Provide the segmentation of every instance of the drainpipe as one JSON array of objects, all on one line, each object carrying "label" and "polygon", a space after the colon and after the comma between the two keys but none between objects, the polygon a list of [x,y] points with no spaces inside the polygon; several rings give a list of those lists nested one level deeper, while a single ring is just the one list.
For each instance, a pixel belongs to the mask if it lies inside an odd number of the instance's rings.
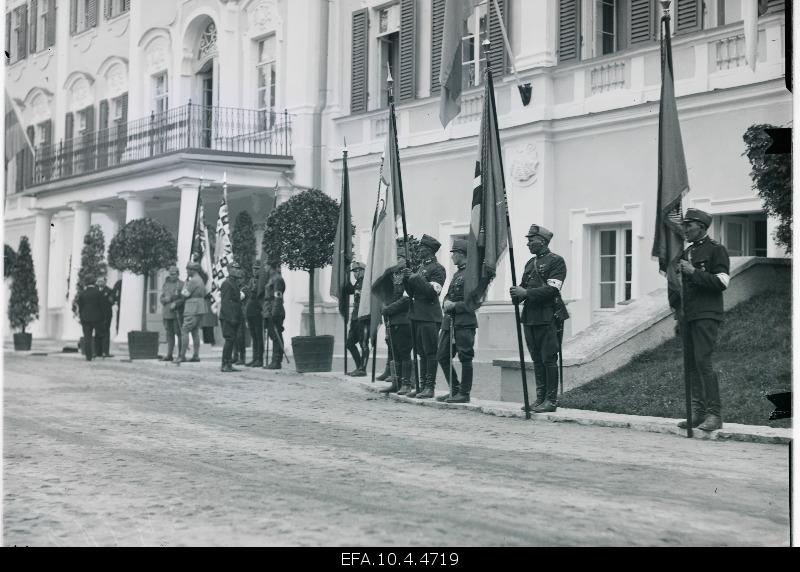
[{"label": "drainpipe", "polygon": [[313,114],[312,181],[312,187],[322,189],[322,164],[323,160],[322,143],[322,114],[327,105],[327,67],[328,39],[329,35],[328,31],[330,7],[332,0],[321,0],[321,5],[319,39],[319,59],[318,64],[319,92]]}]

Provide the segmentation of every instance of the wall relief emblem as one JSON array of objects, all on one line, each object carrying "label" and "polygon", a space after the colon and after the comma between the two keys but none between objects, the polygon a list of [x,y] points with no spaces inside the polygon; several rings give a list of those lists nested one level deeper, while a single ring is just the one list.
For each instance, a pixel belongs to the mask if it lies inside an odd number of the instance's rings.
[{"label": "wall relief emblem", "polygon": [[81,78],[74,83],[71,90],[72,100],[72,109],[77,110],[85,108],[93,103],[90,87],[88,82],[85,78]]},{"label": "wall relief emblem", "polygon": [[249,9],[250,33],[251,36],[264,32],[273,30],[279,27],[280,21],[276,5],[275,0],[261,0],[254,8]]},{"label": "wall relief emblem", "polygon": [[120,64],[115,64],[109,71],[107,75],[107,80],[109,91],[109,95],[116,96],[121,94],[127,91],[127,78],[123,66]]},{"label": "wall relief emblem", "polygon": [[166,41],[163,39],[153,41],[147,51],[146,59],[147,63],[147,68],[150,73],[161,71],[167,67],[167,50]]},{"label": "wall relief emblem", "polygon": [[534,184],[538,181],[539,159],[537,148],[532,144],[530,144],[517,151],[512,162],[511,171],[511,175],[514,181],[522,186],[529,186]]}]

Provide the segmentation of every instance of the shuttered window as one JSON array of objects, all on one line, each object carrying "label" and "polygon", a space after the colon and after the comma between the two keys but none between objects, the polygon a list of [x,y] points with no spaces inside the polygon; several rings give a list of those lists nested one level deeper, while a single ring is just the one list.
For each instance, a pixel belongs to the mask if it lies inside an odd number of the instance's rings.
[{"label": "shuttered window", "polygon": [[630,0],[630,14],[628,34],[629,42],[631,46],[655,40],[657,38],[655,20],[655,0]]},{"label": "shuttered window", "polygon": [[36,164],[34,168],[34,174],[36,182],[47,181],[51,179],[52,168],[54,155],[54,151],[52,147],[52,120],[47,120],[39,124],[40,143],[36,156]]},{"label": "shuttered window", "polygon": [[86,24],[86,28],[96,27],[97,23],[97,0],[88,0],[87,5]]},{"label": "shuttered window", "polygon": [[97,138],[97,165],[98,169],[102,169],[108,166],[108,138],[109,132],[108,128],[109,112],[109,107],[108,100],[102,100],[99,105],[99,114]]},{"label": "shuttered window", "polygon": [[63,172],[66,177],[72,174],[72,154],[74,130],[74,116],[72,112],[66,114],[65,121],[64,157],[63,166]]},{"label": "shuttered window", "polygon": [[580,60],[580,41],[581,37],[580,6],[580,0],[559,0],[559,11],[558,22],[559,26],[558,43],[558,62],[562,63]]},{"label": "shuttered window", "polygon": [[6,16],[6,24],[5,47],[5,51],[8,55],[8,59],[12,61],[11,54],[11,37],[12,13],[7,11]]},{"label": "shuttered window", "polygon": [[78,0],[70,0],[70,33],[74,35],[78,30]]},{"label": "shuttered window", "polygon": [[45,19],[46,37],[44,49],[55,45],[56,14],[56,0],[47,0],[47,13]]},{"label": "shuttered window", "polygon": [[785,9],[785,0],[768,0],[767,5],[767,13],[772,13],[786,10]]},{"label": "shuttered window", "polygon": [[28,37],[28,9],[27,4],[18,7],[14,11],[14,23],[15,41],[13,44],[16,51],[11,53],[11,61],[13,62],[25,59],[27,55]]},{"label": "shuttered window", "polygon": [[95,147],[94,149],[95,135],[95,111],[94,106],[89,106],[78,112],[82,115],[83,126],[81,142],[82,152],[83,157],[82,164],[84,172],[92,171],[94,167]]},{"label": "shuttered window", "polygon": [[128,107],[128,93],[124,93],[114,100],[114,110],[115,116],[114,120],[115,126],[111,132],[113,137],[116,142],[114,152],[112,159],[115,163],[119,163],[127,145],[127,129]]},{"label": "shuttered window", "polygon": [[432,7],[431,49],[431,95],[438,94],[441,89],[439,77],[441,67],[441,54],[443,35],[445,0],[432,0]]},{"label": "shuttered window", "polygon": [[677,34],[683,34],[693,32],[701,29],[702,19],[702,0],[678,0],[674,5],[674,15],[673,19],[675,32]]},{"label": "shuttered window", "polygon": [[[489,22],[490,58],[493,75],[499,77],[505,74],[508,68],[508,64],[507,53],[501,27],[501,21],[497,16],[493,0],[489,0],[489,4],[488,8],[489,14]],[[497,4],[500,9],[503,24],[507,27],[508,17],[508,0],[497,0]]]},{"label": "shuttered window", "polygon": [[400,48],[399,101],[414,100],[416,93],[416,6],[417,0],[402,0],[401,7]]},{"label": "shuttered window", "polygon": [[368,9],[363,9],[353,12],[352,16],[351,81],[351,101],[350,108],[352,113],[363,112],[367,110],[368,98],[368,53],[369,49],[368,40]]},{"label": "shuttered window", "polygon": [[38,0],[30,0],[30,53],[33,54],[37,52],[37,30],[38,8]]}]

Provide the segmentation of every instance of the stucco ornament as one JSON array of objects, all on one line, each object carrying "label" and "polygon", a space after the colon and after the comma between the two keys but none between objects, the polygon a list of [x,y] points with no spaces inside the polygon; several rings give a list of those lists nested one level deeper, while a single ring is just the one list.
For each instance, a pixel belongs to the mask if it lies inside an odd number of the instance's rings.
[{"label": "stucco ornament", "polygon": [[107,81],[109,89],[109,95],[113,96],[117,96],[127,91],[127,77],[121,64],[115,64],[107,74]]},{"label": "stucco ornament", "polygon": [[279,27],[279,15],[277,9],[275,0],[262,0],[249,10],[250,34],[252,36],[265,32],[271,31]]},{"label": "stucco ornament", "polygon": [[31,105],[34,123],[40,123],[50,118],[50,109],[46,97],[40,93],[34,99]]},{"label": "stucco ornament", "polygon": [[535,183],[538,179],[539,161],[538,151],[532,143],[519,149],[516,154],[512,162],[511,173],[513,180],[521,186],[529,186]]},{"label": "stucco ornament", "polygon": [[74,83],[71,90],[72,98],[72,109],[82,109],[92,104],[93,102],[90,87],[88,82],[85,78],[81,78]]},{"label": "stucco ornament", "polygon": [[166,68],[167,52],[166,41],[162,39],[153,41],[148,49],[146,58],[148,71],[153,74]]}]

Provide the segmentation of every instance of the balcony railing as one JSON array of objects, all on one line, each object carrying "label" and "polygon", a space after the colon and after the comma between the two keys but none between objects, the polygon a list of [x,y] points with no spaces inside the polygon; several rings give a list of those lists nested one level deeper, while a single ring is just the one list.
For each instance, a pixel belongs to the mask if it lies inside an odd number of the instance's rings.
[{"label": "balcony railing", "polygon": [[286,111],[282,112],[203,106],[192,103],[157,114],[153,112],[150,117],[118,124],[51,145],[38,146],[34,162],[24,161],[24,187],[36,186],[68,177],[87,174],[180,151],[192,149],[204,149],[237,153],[286,157],[291,156],[291,117]]}]

